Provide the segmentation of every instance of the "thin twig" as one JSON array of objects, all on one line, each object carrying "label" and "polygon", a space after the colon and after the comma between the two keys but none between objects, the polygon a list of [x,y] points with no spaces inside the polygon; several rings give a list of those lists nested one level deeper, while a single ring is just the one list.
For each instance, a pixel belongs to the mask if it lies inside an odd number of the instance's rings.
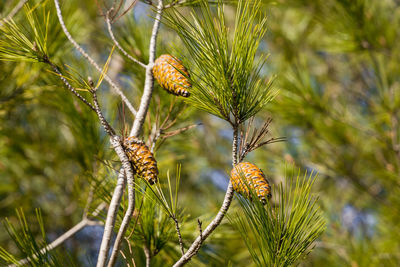
[{"label": "thin twig", "polygon": [[[60,236],[55,240],[40,250],[40,254],[43,254],[52,250],[64,243],[64,242],[85,227],[89,225],[97,225],[100,223],[94,221],[87,218],[85,218],[81,220],[81,221],[71,228],[66,232]],[[32,259],[33,258],[37,257],[36,255],[32,255],[32,257],[23,259],[18,262],[18,264],[14,264],[7,266],[10,267],[14,267],[24,265],[29,263]],[[105,207],[107,205],[104,203],[100,203],[92,214],[93,217],[97,216]]]},{"label": "thin twig", "polygon": [[135,208],[135,193],[134,172],[132,166],[126,154],[122,145],[120,137],[116,136],[110,137],[110,139],[115,151],[119,157],[125,172],[127,178],[128,196],[128,207],[123,219],[116,238],[114,243],[112,253],[109,262],[107,266],[111,267],[115,265],[115,264],[122,241],[124,235],[129,225],[133,212]]},{"label": "thin twig", "polygon": [[201,223],[200,219],[197,219],[199,230],[199,236],[201,241],[198,246],[193,253],[193,255],[196,255],[200,249],[201,247],[201,245],[204,239],[203,240],[202,227],[202,221]]},{"label": "thin twig", "polygon": [[[115,8],[115,11],[113,15],[112,14],[112,19],[114,19],[116,15],[117,15],[121,8],[123,4],[124,0],[120,0],[117,8],[116,5],[117,0],[114,0],[112,6],[109,10],[114,10]],[[108,9],[106,5],[106,1],[104,1],[104,6]]]},{"label": "thin twig", "polygon": [[105,266],[109,249],[110,249],[110,244],[111,238],[117,215],[118,209],[120,205],[121,199],[123,194],[123,190],[125,186],[125,173],[123,167],[118,175],[117,184],[114,190],[108,211],[105,224],[104,231],[98,257],[97,263],[97,267],[101,266]]},{"label": "thin twig", "polygon": [[198,221],[199,231],[199,235],[201,238],[202,239],[203,239],[202,230],[202,221],[201,223],[200,219],[196,220]]},{"label": "thin twig", "polygon": [[122,250],[120,250],[119,253],[120,253],[127,264],[128,267],[130,267],[130,263],[129,265],[127,258]]},{"label": "thin twig", "polygon": [[[170,103],[170,108],[169,106],[168,112],[164,120],[161,124],[159,128],[162,129],[166,129],[165,125],[166,125],[170,118],[172,114],[172,112],[175,106],[176,98],[176,96]],[[161,114],[160,116],[161,110],[161,102],[159,98],[158,99],[158,113],[157,113],[161,119]],[[180,114],[176,115],[179,116],[179,115]]]},{"label": "thin twig", "polygon": [[[110,11],[110,15],[111,23],[113,23],[122,17],[128,12],[137,4],[138,0],[133,0],[129,6],[117,17],[118,14],[124,2],[124,0],[120,0],[118,5],[116,8],[116,0],[114,0],[114,1],[111,8],[109,8],[106,6],[106,2],[104,2],[104,7],[105,5],[106,10],[113,10],[112,15]],[[98,0],[95,0],[99,12],[101,16],[106,16],[106,15],[102,10],[99,3],[98,4]]]},{"label": "thin twig", "polygon": [[165,10],[166,9],[173,7],[177,5],[180,5],[185,3],[189,1],[186,0],[176,0],[174,1],[169,4],[165,6]]},{"label": "thin twig", "polygon": [[120,96],[122,100],[127,106],[131,112],[132,114],[136,116],[136,111],[130,102],[116,83],[114,83],[110,77],[105,73],[102,72],[104,71],[100,67],[84,50],[72,37],[65,25],[62,15],[59,3],[59,0],[54,0],[55,5],[59,22],[64,32],[68,39],[73,45],[83,56],[83,57],[87,59],[91,65],[95,67],[98,71],[104,75],[104,79],[109,83],[116,93]]},{"label": "thin twig", "polygon": [[[253,128],[254,116],[249,121],[246,127],[242,127],[240,131],[241,140],[239,147],[239,163],[246,157],[246,155],[256,149],[265,145],[283,141],[287,140],[285,137],[273,138],[263,141],[264,138],[268,135],[269,131],[269,126],[272,121],[271,117],[264,123],[261,129]],[[251,131],[252,132],[250,140],[248,140]]]},{"label": "thin twig", "polygon": [[0,19],[0,27],[3,26],[3,22],[2,21],[6,22],[12,19],[20,10],[23,6],[24,4],[28,2],[28,0],[20,0],[18,3],[10,12],[4,19]]},{"label": "thin twig", "polygon": [[181,128],[173,131],[167,132],[162,132],[163,138],[167,138],[177,135],[186,131],[193,128],[198,126],[202,124],[200,123],[196,124],[195,124],[184,127]]},{"label": "thin twig", "polygon": [[156,43],[158,32],[160,25],[161,15],[162,17],[163,4],[162,0],[159,0],[157,7],[155,21],[153,26],[149,49],[149,62],[146,68],[146,73],[144,90],[141,99],[140,105],[131,130],[130,136],[138,136],[140,132],[146,117],[150,102],[154,86],[154,79],[152,71],[154,63],[156,52]]},{"label": "thin twig", "polygon": [[[136,267],[136,264],[133,256],[133,252],[132,247],[129,241],[129,238],[125,237],[125,239],[128,245],[129,252],[131,256],[131,260],[133,264],[133,267]],[[122,254],[122,251],[121,252]]]},{"label": "thin twig", "polygon": [[[140,206],[139,205],[139,209],[137,213],[135,222],[130,234],[124,239],[129,240],[134,233],[135,230],[140,216],[141,211],[143,206],[145,194],[143,193]],[[144,191],[145,192],[147,187],[145,184]]]},{"label": "thin twig", "polygon": [[114,129],[112,128],[108,122],[104,117],[101,110],[100,106],[98,102],[97,95],[97,88],[92,88],[90,91],[92,95],[93,99],[93,101],[96,113],[97,114],[100,121],[105,130],[110,136],[114,136],[116,134]]},{"label": "thin twig", "polygon": [[114,43],[121,52],[128,58],[132,61],[136,63],[142,67],[144,68],[148,67],[145,64],[138,60],[134,58],[125,51],[116,39],[113,33],[111,23],[109,16],[110,11],[112,11],[112,9],[107,12],[106,19],[105,18],[107,25],[109,34]]},{"label": "thin twig", "polygon": [[[188,262],[194,255],[196,255],[202,244],[211,233],[218,227],[225,215],[229,208],[232,201],[233,195],[234,194],[233,187],[231,181],[230,181],[227,189],[223,203],[218,213],[211,223],[205,229],[195,240],[184,255],[173,265],[175,267],[182,266]],[[237,163],[237,158],[238,136],[238,124],[234,125],[232,151],[232,164],[234,167]]]},{"label": "thin twig", "polygon": [[[173,126],[177,121],[180,115],[181,115],[185,108],[181,109],[177,114],[173,114],[174,107],[176,107],[175,103],[176,101],[176,97],[170,102],[170,106],[166,116],[162,123],[160,125],[161,117],[161,105],[159,97],[156,97],[157,107],[156,105],[155,120],[152,127],[151,133],[148,140],[148,146],[151,147],[151,152],[154,152],[158,138],[163,137],[162,142],[164,142],[166,138],[179,134],[188,130],[196,126],[201,125],[201,123],[185,127],[169,132],[164,132]],[[151,124],[151,120],[148,116],[149,129]]]},{"label": "thin twig", "polygon": [[152,138],[151,145],[151,152],[154,153],[155,147],[158,139],[160,138],[161,134],[161,130],[159,130],[161,129],[157,130],[154,136],[154,138]]},{"label": "thin twig", "polygon": [[92,183],[90,189],[88,196],[83,212],[82,217],[82,219],[87,219],[89,209],[93,201],[94,191],[94,187]]},{"label": "thin twig", "polygon": [[180,249],[183,256],[185,252],[184,251],[184,247],[182,238],[179,225],[177,218],[176,218],[175,215],[171,216],[171,217],[174,221],[176,230],[178,237],[178,242],[179,240]]},{"label": "thin twig", "polygon": [[[130,10],[136,5],[137,1],[138,0],[134,0],[126,10],[121,13],[121,15],[119,15],[116,19],[115,16],[113,17],[112,21],[114,22],[121,18],[122,17]],[[117,15],[118,11],[117,13],[115,15]],[[122,0],[121,3],[123,2]]]},{"label": "thin twig", "polygon": [[[197,123],[199,124],[196,124],[185,127],[172,131],[168,132],[164,132],[164,128],[159,129],[155,131],[155,132],[152,136],[150,144],[151,146],[151,152],[154,152],[156,145],[156,143],[161,136],[161,143],[162,143],[168,138],[177,135],[186,131],[197,126],[201,125],[201,123]],[[158,149],[160,147],[159,145]]]}]

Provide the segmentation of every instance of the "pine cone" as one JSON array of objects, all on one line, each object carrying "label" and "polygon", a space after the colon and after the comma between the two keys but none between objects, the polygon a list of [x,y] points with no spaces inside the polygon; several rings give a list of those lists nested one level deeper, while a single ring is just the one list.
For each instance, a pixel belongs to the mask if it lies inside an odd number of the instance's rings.
[{"label": "pine cone", "polygon": [[263,172],[258,167],[253,164],[246,162],[242,162],[244,163],[239,163],[236,167],[232,169],[231,174],[231,179],[234,190],[238,193],[251,200],[251,195],[248,189],[253,189],[261,201],[265,204],[267,200],[271,198],[271,188]]},{"label": "pine cone", "polygon": [[158,172],[157,163],[152,153],[149,149],[144,143],[144,142],[137,139],[133,137],[128,137],[130,138],[125,139],[124,144],[125,150],[128,157],[137,175],[147,180],[150,184],[154,184],[157,180]]},{"label": "pine cone", "polygon": [[[164,54],[157,58],[154,64],[153,69],[153,74],[155,78],[160,85],[162,87],[170,93],[180,96],[187,97],[191,94],[187,91],[192,87],[188,79],[189,75],[187,69],[183,66],[181,61],[168,54]],[[185,75],[181,74],[184,73]]]}]

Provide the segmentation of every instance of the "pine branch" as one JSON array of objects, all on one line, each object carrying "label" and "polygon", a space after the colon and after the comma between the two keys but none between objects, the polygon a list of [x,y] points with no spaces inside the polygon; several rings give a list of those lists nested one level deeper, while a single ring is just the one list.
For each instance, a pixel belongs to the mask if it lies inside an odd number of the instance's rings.
[{"label": "pine branch", "polygon": [[[66,36],[70,42],[76,49],[78,51],[82,54],[84,58],[86,58],[90,64],[96,68],[100,73],[103,73],[103,71],[100,67],[84,50],[73,38],[66,27],[65,23],[64,22],[59,4],[59,0],[54,0],[55,5],[59,22]],[[105,73],[104,74],[104,78],[111,86],[114,90],[121,98],[131,112],[132,114],[136,116],[136,111],[119,86]]]},{"label": "pine branch", "polygon": [[[98,262],[97,266],[105,266],[106,260],[106,256],[108,252],[113,228],[114,228],[116,215],[121,199],[125,184],[123,172],[127,175],[128,191],[128,196],[129,200],[128,209],[126,213],[114,244],[113,254],[111,256],[109,266],[113,266],[115,260],[122,240],[122,238],[125,233],[134,209],[135,204],[134,193],[134,180],[132,167],[125,153],[118,136],[115,136],[115,131],[109,124],[102,114],[97,98],[96,92],[97,88],[93,88],[89,91],[92,93],[94,105],[94,109],[100,121],[106,132],[110,135],[113,146],[122,163],[124,171],[120,171],[120,173],[115,191],[113,195],[109,211],[107,215],[106,224],[100,249]],[[60,75],[60,77],[67,86],[69,88],[73,88],[64,77]],[[54,70],[58,70],[56,66]],[[56,65],[52,64],[50,65],[54,66]],[[92,83],[88,82],[92,85]]]},{"label": "pine branch", "polygon": [[162,0],[159,0],[157,7],[155,20],[150,41],[149,52],[149,62],[146,68],[146,73],[145,84],[140,104],[133,126],[131,130],[130,136],[135,136],[136,138],[139,134],[143,125],[150,103],[154,86],[154,79],[152,71],[155,59],[156,51],[156,42],[162,14],[163,8],[163,4]]},{"label": "pine branch", "polygon": [[150,267],[151,258],[152,256],[150,251],[148,247],[146,246],[144,246],[143,249],[146,259],[146,267]]},{"label": "pine branch", "polygon": [[124,235],[129,225],[133,212],[135,208],[135,190],[134,175],[134,171],[130,162],[126,154],[122,145],[121,140],[118,136],[114,136],[110,138],[112,146],[113,144],[114,149],[119,157],[125,172],[127,178],[128,196],[128,208],[125,214],[118,233],[114,243],[113,249],[110,258],[109,262],[107,266],[111,267],[115,265],[115,264],[122,241]]},{"label": "pine branch", "polygon": [[125,175],[123,167],[118,175],[117,184],[114,190],[108,211],[104,228],[104,231],[99,251],[99,255],[97,261],[97,267],[101,266],[105,266],[109,249],[110,249],[110,245],[112,233],[114,228],[116,218],[125,186]]},{"label": "pine branch", "polygon": [[180,128],[179,129],[168,132],[163,132],[162,130],[164,129],[160,129],[161,131],[162,136],[164,139],[167,138],[180,134],[188,130],[198,126],[202,124],[200,123],[196,123],[198,124],[195,124]]},{"label": "pine branch", "polygon": [[[200,248],[202,244],[213,231],[219,226],[221,222],[228,210],[232,201],[234,193],[233,188],[231,181],[230,181],[227,189],[223,203],[218,213],[211,223],[208,225],[204,231],[200,232],[200,234],[192,244],[187,251],[173,266],[175,267],[182,266],[188,262],[192,257],[196,255]],[[238,135],[238,126],[235,126],[233,133],[232,156],[232,165],[233,167],[238,163],[237,160]]]}]

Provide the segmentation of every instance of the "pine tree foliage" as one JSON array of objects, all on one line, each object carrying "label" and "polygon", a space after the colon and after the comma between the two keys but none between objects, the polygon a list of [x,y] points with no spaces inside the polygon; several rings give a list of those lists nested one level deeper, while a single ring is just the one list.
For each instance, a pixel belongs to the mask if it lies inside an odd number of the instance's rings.
[{"label": "pine tree foliage", "polygon": [[[291,140],[290,158],[298,164],[320,170],[318,185],[324,195],[323,202],[329,216],[330,226],[312,257],[312,263],[318,265],[327,261],[341,265],[378,266],[394,266],[399,257],[397,242],[397,216],[392,216],[398,208],[398,156],[396,146],[399,139],[397,119],[399,115],[398,94],[398,61],[399,51],[394,40],[399,37],[396,29],[399,24],[398,16],[399,4],[395,1],[307,1],[294,5],[290,2],[274,7],[271,29],[274,33],[269,42],[275,66],[282,75],[279,87],[285,88],[274,104],[274,114],[285,106],[285,112],[279,112],[279,118],[289,124],[282,129]],[[274,23],[276,16],[281,18],[279,25]],[[355,219],[349,219],[347,212],[352,213]],[[364,261],[367,254],[368,263]]]},{"label": "pine tree foliage", "polygon": [[[171,214],[176,214],[180,227],[185,251],[199,234],[198,218],[204,229],[219,210],[229,176],[232,139],[230,126],[206,112],[231,122],[243,123],[255,114],[256,126],[271,117],[273,121],[269,130],[272,136],[285,136],[287,141],[260,148],[246,155],[246,159],[264,170],[275,189],[272,201],[262,210],[256,203],[243,201],[243,209],[235,198],[227,215],[238,215],[247,232],[281,225],[282,221],[256,221],[257,217],[279,214],[281,198],[286,194],[285,161],[293,162],[303,170],[316,170],[319,174],[313,184],[313,191],[318,192],[318,203],[326,221],[326,232],[308,245],[299,259],[286,259],[302,266],[397,266],[400,260],[399,197],[399,102],[399,2],[394,0],[325,0],[245,1],[229,1],[165,0],[162,23],[157,41],[157,55],[170,54],[182,59],[188,68],[194,88],[187,104],[165,92],[156,84],[141,137],[154,149],[160,172],[160,191],[154,186],[143,195],[144,184],[137,184],[136,208],[118,262],[143,267],[146,261],[143,245],[147,244],[152,251],[160,250],[151,260],[151,266],[173,265],[180,257],[181,251]],[[48,71],[49,64],[38,63],[45,55],[58,67],[62,74],[89,101],[88,75],[96,82],[102,80],[103,73],[98,72],[73,48],[60,27],[53,1],[30,0],[8,23],[1,21],[0,48],[0,218],[8,217],[15,230],[10,237],[0,225],[0,243],[8,263],[14,263],[44,245],[34,209],[40,206],[48,243],[81,220],[83,210],[93,211],[101,202],[110,203],[120,165],[94,113],[66,90],[58,75]],[[115,1],[70,0],[61,2],[61,10],[70,33],[121,87],[135,108],[139,106],[145,79],[145,69],[129,60],[113,46],[104,18],[105,12]],[[237,228],[224,219],[188,264],[194,266],[238,266],[270,264],[267,251],[278,253],[265,242],[279,236],[249,235],[246,244]],[[131,56],[146,63],[149,57],[149,45],[157,1],[137,1],[132,10],[111,23],[115,37]],[[77,265],[87,266],[95,263],[101,226],[88,226],[59,248],[48,253],[69,255]],[[127,136],[134,118],[103,80],[98,87],[99,100],[106,117],[119,135]],[[166,171],[181,163],[179,205],[170,202]],[[0,18],[6,18],[20,1],[0,1]],[[32,238],[21,238],[28,232],[15,215],[15,209],[22,207]],[[116,231],[120,225],[127,207],[126,193],[117,215]],[[19,236],[26,244],[19,249],[11,236]],[[267,105],[263,105],[274,96],[277,88],[280,93]],[[105,220],[106,210],[95,219]],[[179,129],[196,126],[178,134]]]},{"label": "pine tree foliage", "polygon": [[[260,73],[266,58],[262,58],[254,64],[257,49],[260,41],[265,32],[265,19],[257,22],[260,6],[259,2],[252,4],[243,1],[239,2],[233,38],[231,39],[227,30],[222,2],[218,2],[217,15],[218,20],[214,20],[211,8],[207,2],[202,1],[200,7],[202,18],[200,19],[192,12],[195,23],[190,33],[200,30],[206,35],[184,41],[186,45],[190,44],[196,46],[196,41],[201,42],[204,37],[208,38],[207,42],[203,43],[201,49],[209,53],[207,56],[208,62],[202,59],[198,49],[193,56],[197,63],[207,63],[209,68],[203,73],[211,80],[197,80],[202,77],[201,73],[195,74],[194,84],[200,88],[197,98],[193,103],[204,103],[202,109],[208,105],[209,112],[225,119],[235,127],[260,111],[272,98],[274,94],[270,89],[270,81],[265,84],[260,77]],[[29,23],[29,28],[25,29],[23,25],[12,20],[6,23],[2,29],[4,33],[1,45],[2,60],[13,61],[43,62],[49,64],[57,76],[70,83],[81,91],[98,90],[107,71],[114,48],[110,52],[96,85],[92,85],[90,80],[86,81],[78,69],[69,66],[65,68],[57,67],[53,62],[55,53],[48,51],[49,44],[56,48],[48,38],[52,27],[58,27],[56,23],[52,23],[55,14],[46,10],[46,3],[36,4],[32,9],[26,4],[25,11],[26,19]],[[150,197],[142,192],[142,198],[134,220],[130,223],[133,229],[126,239],[126,243],[132,256],[131,240],[133,241],[136,249],[143,248],[147,259],[154,257],[169,243],[174,232],[174,224],[179,237],[180,250],[184,253],[184,245],[179,228],[179,221],[183,218],[177,208],[177,188],[173,199],[170,180],[168,177],[169,197],[169,202],[159,186],[155,192],[150,188],[155,198]],[[106,202],[110,202],[111,182],[94,182],[96,196]],[[126,202],[119,211],[116,225],[120,228],[126,207]],[[101,177],[109,172],[102,170],[107,165],[103,163],[98,166],[97,174]],[[178,18],[179,14],[172,11],[169,23]],[[16,261],[13,257],[4,256],[5,261]],[[202,70],[204,66],[197,65],[194,69]],[[37,254],[34,250],[24,256]],[[206,49],[211,43],[214,50]],[[204,86],[211,86],[211,92]],[[92,180],[96,175],[89,174]],[[124,260],[129,261],[123,253]],[[210,112],[213,109],[220,113]],[[219,54],[219,58],[211,58]],[[201,224],[198,220],[199,225],[201,234]],[[77,130],[76,135],[82,134]],[[212,82],[205,85],[205,81]],[[29,241],[34,245],[34,240]],[[183,34],[180,38],[185,39]]]}]

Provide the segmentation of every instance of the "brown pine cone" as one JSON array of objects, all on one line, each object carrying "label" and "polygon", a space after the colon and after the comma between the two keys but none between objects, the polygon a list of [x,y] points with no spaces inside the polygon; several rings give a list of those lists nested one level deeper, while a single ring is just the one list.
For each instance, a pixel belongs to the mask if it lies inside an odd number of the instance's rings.
[{"label": "brown pine cone", "polygon": [[265,204],[267,200],[271,198],[271,188],[263,172],[255,165],[251,163],[247,162],[237,164],[232,170],[231,173],[231,179],[234,190],[238,193],[247,198],[251,200],[251,195],[248,189],[253,189],[261,201]]},{"label": "brown pine cone", "polygon": [[170,55],[164,54],[157,58],[154,64],[153,69],[153,74],[155,78],[162,88],[175,95],[186,97],[190,95],[189,89],[192,87],[188,79],[189,75],[187,69],[183,66],[181,61]]},{"label": "brown pine cone", "polygon": [[144,142],[137,139],[133,137],[128,137],[130,138],[125,139],[124,144],[125,150],[128,157],[137,175],[147,180],[151,185],[157,182],[158,171],[157,164],[152,152],[149,149],[144,143]]}]

